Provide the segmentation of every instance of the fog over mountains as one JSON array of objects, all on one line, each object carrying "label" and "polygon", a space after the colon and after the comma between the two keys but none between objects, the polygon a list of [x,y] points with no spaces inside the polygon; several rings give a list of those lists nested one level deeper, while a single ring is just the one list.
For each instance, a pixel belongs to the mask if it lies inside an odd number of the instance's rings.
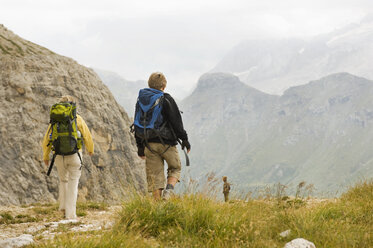
[{"label": "fog over mountains", "polygon": [[337,191],[341,185],[346,185],[362,176],[373,177],[373,148],[370,144],[373,136],[373,82],[369,80],[346,73],[334,74],[304,85],[290,88],[280,97],[263,93],[244,84],[236,76],[220,73],[214,73],[202,76],[194,93],[182,102],[181,107],[184,111],[185,125],[190,134],[190,138],[193,145],[192,162],[192,175],[197,177],[208,171],[215,171],[220,175],[227,175],[240,188],[278,182],[286,184],[296,184],[304,180],[315,185],[319,191]]},{"label": "fog over mountains", "polygon": [[[373,176],[373,148],[369,145],[373,137],[372,120],[373,116],[372,83],[369,79],[373,79],[373,16],[368,16],[360,23],[347,26],[328,34],[320,35],[308,40],[297,39],[277,40],[253,40],[243,42],[231,50],[216,66],[211,72],[202,76],[192,94],[180,102],[180,108],[184,113],[183,118],[192,143],[191,166],[190,172],[193,177],[198,178],[210,171],[215,171],[219,175],[227,175],[241,189],[279,182],[286,184],[298,184],[301,180],[314,184],[319,192],[334,192],[339,190],[360,178]],[[98,71],[98,73],[127,111],[131,113],[140,87],[135,83],[122,82]]]},{"label": "fog over mountains", "polygon": [[113,94],[115,98],[121,106],[123,106],[131,119],[134,114],[135,106],[137,99],[138,93],[140,89],[147,87],[147,83],[143,80],[131,81],[125,79],[116,73],[114,72],[94,68],[94,70],[98,75],[101,79],[105,85],[107,85],[110,90]]},{"label": "fog over mountains", "polygon": [[333,73],[342,72],[347,72],[357,75],[369,78],[373,78],[373,73],[372,69],[373,65],[373,18],[371,14],[365,18],[358,24],[352,24],[327,34],[317,36],[307,40],[294,38],[283,40],[270,39],[262,40],[251,40],[243,42],[232,49],[216,66],[211,72],[226,72],[235,74],[245,83],[253,87],[268,93],[277,94],[282,94],[288,87],[306,83],[311,80],[315,80]]}]

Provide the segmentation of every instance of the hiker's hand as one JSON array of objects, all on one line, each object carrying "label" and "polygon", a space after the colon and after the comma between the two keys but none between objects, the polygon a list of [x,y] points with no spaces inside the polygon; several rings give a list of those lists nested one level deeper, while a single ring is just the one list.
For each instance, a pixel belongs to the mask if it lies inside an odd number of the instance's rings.
[{"label": "hiker's hand", "polygon": [[93,152],[89,152],[89,156],[93,157],[91,156],[93,156]]},{"label": "hiker's hand", "polygon": [[47,167],[49,164],[49,160],[44,160],[44,163]]},{"label": "hiker's hand", "polygon": [[139,146],[138,151],[137,153],[140,158],[144,159],[145,157],[145,153],[144,152],[145,148],[144,147],[140,147]]},{"label": "hiker's hand", "polygon": [[189,153],[191,149],[191,146],[188,140],[183,140],[181,146],[182,149],[186,148],[187,149],[187,153]]}]

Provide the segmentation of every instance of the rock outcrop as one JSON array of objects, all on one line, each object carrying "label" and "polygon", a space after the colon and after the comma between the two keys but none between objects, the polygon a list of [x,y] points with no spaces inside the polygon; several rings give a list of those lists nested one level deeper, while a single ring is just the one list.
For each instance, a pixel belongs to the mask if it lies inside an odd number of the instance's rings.
[{"label": "rock outcrop", "polygon": [[263,93],[244,84],[234,75],[219,73],[213,73],[202,76],[195,91],[179,105],[184,112],[183,118],[193,149],[190,157],[193,168],[190,175],[195,179],[212,171],[216,172],[217,176],[227,176],[236,185],[235,190],[256,190],[258,186],[281,182],[287,185],[298,185],[302,180],[317,187],[314,193],[343,191],[343,187],[358,181],[362,175],[367,178],[373,177],[373,148],[370,144],[373,136],[373,81],[345,73],[334,74],[304,85],[290,88],[281,97]]},{"label": "rock outcrop", "polygon": [[84,163],[82,175],[80,182],[80,199],[115,201],[121,200],[130,188],[142,191],[145,187],[144,165],[137,157],[134,140],[129,131],[130,121],[125,111],[115,100],[108,88],[103,84],[94,71],[78,64],[72,59],[58,55],[47,49],[25,40],[19,37],[0,24],[0,147],[0,204],[26,204],[39,201],[50,201],[57,197],[58,182],[56,171],[52,172],[51,178],[46,176],[42,158],[41,141],[48,125],[50,106],[56,102],[60,96],[68,94],[78,98],[78,113],[84,118],[92,133],[95,145],[95,154],[91,157],[84,155]]},{"label": "rock outcrop", "polygon": [[284,247],[285,248],[316,248],[316,246],[311,242],[302,238],[298,238],[293,240],[292,241],[287,243]]}]

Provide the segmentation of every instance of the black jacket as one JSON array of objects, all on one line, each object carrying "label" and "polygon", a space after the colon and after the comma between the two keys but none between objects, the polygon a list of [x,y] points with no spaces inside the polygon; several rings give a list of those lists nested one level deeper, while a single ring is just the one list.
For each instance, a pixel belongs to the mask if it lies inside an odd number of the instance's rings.
[{"label": "black jacket", "polygon": [[[183,140],[188,140],[188,137],[186,132],[184,129],[182,119],[179,108],[178,107],[175,101],[170,94],[166,93],[164,93],[164,98],[163,102],[162,115],[164,119],[163,123],[167,121],[169,128],[172,128],[177,138]],[[136,139],[136,142],[138,149],[144,149],[145,145],[143,140],[135,135]],[[163,139],[163,143],[170,145],[177,145],[177,140],[175,139]],[[162,143],[160,139],[159,138],[155,138],[153,139],[149,139],[148,142],[151,143]]]}]

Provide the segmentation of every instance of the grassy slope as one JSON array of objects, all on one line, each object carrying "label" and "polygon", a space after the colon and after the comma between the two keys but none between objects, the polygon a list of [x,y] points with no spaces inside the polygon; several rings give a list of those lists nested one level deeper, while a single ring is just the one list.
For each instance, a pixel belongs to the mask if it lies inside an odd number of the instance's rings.
[{"label": "grassy slope", "polygon": [[[188,195],[166,202],[153,202],[151,199],[137,196],[123,206],[122,210],[119,214],[117,224],[110,230],[87,233],[68,233],[58,236],[51,242],[37,245],[37,247],[155,247],[283,247],[285,243],[295,238],[302,237],[315,243],[316,247],[373,247],[373,180],[358,184],[338,199],[325,201],[311,201],[307,203],[303,200],[282,201],[274,198],[266,201],[252,200],[247,202],[237,201],[226,204],[209,199],[201,195]],[[285,238],[280,237],[278,233],[291,229],[291,234]]]}]

